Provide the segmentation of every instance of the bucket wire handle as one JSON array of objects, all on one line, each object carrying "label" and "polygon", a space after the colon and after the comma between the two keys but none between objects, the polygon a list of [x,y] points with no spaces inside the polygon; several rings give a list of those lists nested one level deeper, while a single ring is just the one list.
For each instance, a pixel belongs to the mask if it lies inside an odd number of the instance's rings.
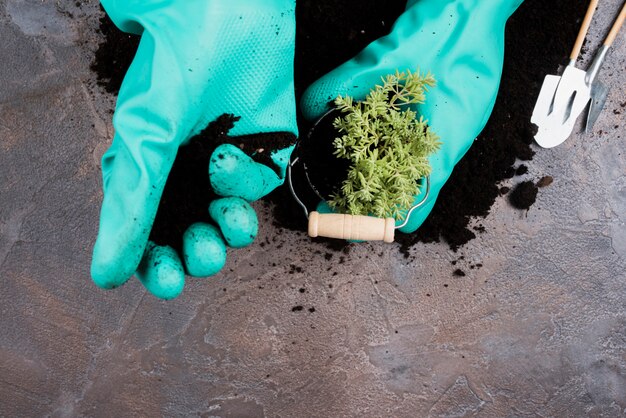
[{"label": "bucket wire handle", "polygon": [[330,238],[337,238],[353,240],[381,240],[387,242],[393,242],[394,229],[400,229],[408,224],[410,217],[414,210],[424,205],[428,199],[430,192],[430,175],[422,179],[426,184],[426,190],[424,191],[422,199],[408,210],[403,223],[397,226],[394,218],[377,218],[370,216],[335,214],[320,214],[315,211],[309,213],[309,211],[294,189],[291,174],[292,167],[300,160],[298,156],[287,165],[287,182],[292,195],[298,204],[303,210],[306,217],[309,221],[309,236],[313,237],[322,236]]}]

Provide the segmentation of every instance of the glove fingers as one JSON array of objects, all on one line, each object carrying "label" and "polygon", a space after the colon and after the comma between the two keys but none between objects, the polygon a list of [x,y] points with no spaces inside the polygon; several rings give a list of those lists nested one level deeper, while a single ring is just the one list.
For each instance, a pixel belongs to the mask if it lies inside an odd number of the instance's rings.
[{"label": "glove fingers", "polygon": [[[93,280],[103,288],[118,287],[133,274],[142,258],[164,184],[179,146],[221,114],[232,113],[242,118],[231,133],[235,135],[263,132],[297,132],[293,86],[293,64],[295,29],[295,0],[275,0],[260,9],[255,1],[235,0],[231,5],[213,1],[142,1],[104,0],[103,4],[113,21],[123,30],[143,34],[138,51],[121,88],[114,123],[116,131],[113,147],[103,159],[104,196],[98,237],[95,245],[92,266]],[[237,173],[238,180],[248,175],[259,180],[254,192],[242,195],[251,200],[261,197],[283,182],[284,168],[277,174],[267,167],[248,163],[245,170]],[[224,179],[223,184],[227,190],[233,183]],[[233,245],[242,245],[243,240],[234,239]],[[238,226],[232,225],[223,229],[236,230]]]},{"label": "glove fingers", "polygon": [[107,181],[101,211],[99,232],[94,248],[91,271],[93,279],[98,286],[105,288],[114,288],[124,283],[133,274],[141,260],[147,241],[165,179],[151,179],[147,177],[128,148],[122,147],[118,152],[114,161],[114,168],[106,175]]},{"label": "glove fingers", "polygon": [[167,246],[158,246],[149,241],[143,258],[136,273],[137,277],[150,293],[160,299],[168,300],[176,297],[181,294],[184,287],[185,277],[184,270],[180,259],[175,250]]},{"label": "glove fingers", "polygon": [[185,233],[183,237],[183,258],[187,272],[194,277],[207,277],[216,274],[222,269],[226,262],[226,246],[218,228],[212,225],[204,223],[197,223],[190,226]]},{"label": "glove fingers", "polygon": [[228,246],[235,248],[241,248],[250,245],[254,240],[258,232],[258,220],[255,212],[248,202],[238,197],[229,197],[216,200],[211,203],[209,207],[209,213],[212,219],[217,223]]},{"label": "glove fingers", "polygon": [[91,271],[93,279],[98,286],[105,288],[113,288],[122,284],[132,276],[141,261],[162,192],[182,138],[186,138],[186,133],[179,130],[185,113],[184,106],[172,106],[167,99],[178,87],[167,75],[157,69],[162,61],[167,59],[167,54],[158,49],[152,36],[147,31],[143,36],[136,56],[126,76],[120,92],[113,122],[116,132],[111,149],[105,153],[102,162],[104,189],[99,232],[94,248]]},{"label": "glove fingers", "polygon": [[229,144],[219,145],[213,153],[209,165],[209,175],[212,187],[217,194],[227,197],[238,197],[251,202],[261,198],[282,184],[284,180],[284,172],[281,178],[275,171],[263,164],[258,163],[238,148]]}]

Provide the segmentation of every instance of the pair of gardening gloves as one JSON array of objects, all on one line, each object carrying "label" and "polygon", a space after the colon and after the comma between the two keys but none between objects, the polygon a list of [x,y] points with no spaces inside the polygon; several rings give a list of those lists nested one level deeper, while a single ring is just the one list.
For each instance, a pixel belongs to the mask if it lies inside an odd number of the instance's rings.
[{"label": "pair of gardening gloves", "polygon": [[[229,134],[236,135],[277,132],[297,133],[293,75],[296,0],[100,0],[112,20],[123,31],[142,35],[139,48],[120,90],[114,119],[115,138],[102,160],[104,195],[97,241],[94,248],[91,272],[96,285],[109,289],[120,286],[135,274],[153,295],[166,299],[176,297],[183,288],[185,273],[200,276],[216,273],[225,263],[226,246],[245,246],[256,232],[257,218],[249,204],[282,184],[292,147],[271,154],[278,170],[259,164],[233,145],[221,145],[215,150],[208,169],[211,185],[220,198],[212,203],[210,212],[218,227],[197,223],[184,234],[182,260],[172,248],[158,246],[148,240],[163,189],[180,146],[222,114],[229,113],[242,117]],[[329,103],[340,94],[362,100],[382,76],[404,70],[431,72],[439,83],[429,92],[426,103],[417,109],[441,139],[441,149],[432,157],[431,194],[426,204],[413,212],[402,232],[414,232],[427,217],[442,186],[488,120],[496,98],[502,67],[505,22],[523,0],[409,0],[403,15],[397,20],[390,34],[370,44],[363,52],[311,85],[302,98],[301,109],[306,119],[315,120],[329,110]]]}]

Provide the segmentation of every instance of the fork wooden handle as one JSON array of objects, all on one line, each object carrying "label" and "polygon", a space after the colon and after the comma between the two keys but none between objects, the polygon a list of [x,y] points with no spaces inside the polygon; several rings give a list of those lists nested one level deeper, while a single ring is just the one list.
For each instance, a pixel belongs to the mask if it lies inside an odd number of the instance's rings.
[{"label": "fork wooden handle", "polygon": [[582,24],[577,37],[575,44],[570,55],[570,60],[575,61],[578,57],[581,51],[583,43],[591,23],[594,14],[598,4],[599,0],[591,0]]},{"label": "fork wooden handle", "polygon": [[610,47],[616,38],[623,24],[626,19],[626,1],[620,13],[608,35],[604,42],[604,46]]}]

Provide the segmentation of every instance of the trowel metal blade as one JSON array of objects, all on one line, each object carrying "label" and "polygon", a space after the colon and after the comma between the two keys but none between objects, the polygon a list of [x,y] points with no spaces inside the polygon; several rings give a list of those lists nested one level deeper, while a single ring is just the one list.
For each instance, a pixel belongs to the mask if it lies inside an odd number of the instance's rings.
[{"label": "trowel metal blade", "polygon": [[591,101],[588,112],[586,121],[585,132],[587,133],[591,132],[595,123],[603,109],[606,102],[608,96],[609,90],[604,84],[597,80],[593,82],[591,89]]}]

